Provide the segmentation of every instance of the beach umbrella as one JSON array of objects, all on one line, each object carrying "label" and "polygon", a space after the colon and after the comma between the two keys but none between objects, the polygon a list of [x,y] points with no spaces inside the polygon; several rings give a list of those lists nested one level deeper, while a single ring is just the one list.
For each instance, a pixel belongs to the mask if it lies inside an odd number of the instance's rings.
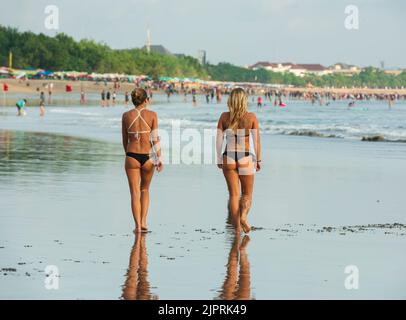
[{"label": "beach umbrella", "polygon": [[13,73],[15,75],[16,79],[20,79],[26,77],[27,75],[25,72],[22,71]]}]

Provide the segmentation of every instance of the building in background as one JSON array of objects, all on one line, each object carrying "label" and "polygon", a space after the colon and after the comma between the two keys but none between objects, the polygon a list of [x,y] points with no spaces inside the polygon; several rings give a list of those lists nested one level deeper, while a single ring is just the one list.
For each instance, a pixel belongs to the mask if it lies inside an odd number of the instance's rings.
[{"label": "building in background", "polygon": [[255,70],[264,69],[269,71],[278,72],[285,72],[289,71],[290,67],[291,64],[289,63],[283,64],[285,63],[279,63],[261,62],[257,62],[257,63],[249,67],[250,69]]},{"label": "building in background", "polygon": [[320,64],[291,64],[289,70],[289,71],[297,76],[302,77],[308,74],[311,74],[319,76],[327,75],[332,73],[329,69],[325,67]]},{"label": "building in background", "polygon": [[204,50],[199,50],[197,56],[197,58],[200,64],[202,65],[206,65],[207,62],[206,57],[206,51]]},{"label": "building in background", "polygon": [[295,74],[297,76],[303,77],[307,74],[324,75],[332,73],[329,69],[319,64],[297,64],[288,62],[286,63],[281,63],[261,62],[257,62],[257,63],[249,67],[249,69],[254,70],[264,69],[270,71],[283,73],[287,72]]},{"label": "building in background", "polygon": [[355,74],[357,74],[361,72],[361,68],[358,67],[358,66],[346,64],[344,63],[337,63],[333,65],[328,68],[335,74],[341,74],[351,76]]},{"label": "building in background", "polygon": [[164,55],[173,55],[170,51],[163,46],[161,45],[151,45],[147,46],[147,45],[142,48],[142,49],[147,51],[148,52],[156,53]]}]

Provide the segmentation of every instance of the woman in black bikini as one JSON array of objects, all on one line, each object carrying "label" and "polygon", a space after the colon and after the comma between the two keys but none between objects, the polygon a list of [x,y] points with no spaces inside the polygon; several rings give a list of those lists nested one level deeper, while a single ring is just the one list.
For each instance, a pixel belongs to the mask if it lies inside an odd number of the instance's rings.
[{"label": "woman in black bikini", "polygon": [[[226,180],[229,192],[229,209],[233,222],[238,232],[240,225],[245,233],[249,233],[251,229],[247,221],[247,216],[251,206],[255,171],[260,171],[261,167],[261,152],[258,120],[255,114],[247,111],[248,105],[248,96],[242,88],[232,90],[228,103],[229,112],[222,113],[218,123],[218,129],[216,149],[217,149],[217,159],[218,167],[222,169]],[[255,155],[250,152],[250,135],[253,140]],[[223,148],[224,138],[226,138],[226,143],[225,152],[222,154]]]},{"label": "woman in black bikini", "polygon": [[157,114],[146,109],[149,102],[148,96],[145,90],[138,88],[133,91],[131,95],[132,101],[135,107],[133,110],[124,113],[122,120],[122,130],[123,146],[126,153],[125,169],[127,174],[131,195],[131,200],[132,210],[136,226],[135,233],[147,232],[147,216],[149,204],[149,188],[155,169],[160,173],[163,169],[163,164],[161,158],[161,152],[159,143]]}]

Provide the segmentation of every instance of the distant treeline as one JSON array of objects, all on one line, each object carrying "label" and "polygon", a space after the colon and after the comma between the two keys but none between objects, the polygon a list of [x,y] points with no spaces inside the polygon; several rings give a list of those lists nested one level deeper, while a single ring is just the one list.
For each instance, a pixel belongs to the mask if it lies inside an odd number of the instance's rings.
[{"label": "distant treeline", "polygon": [[106,45],[87,40],[76,41],[71,37],[64,34],[59,34],[54,37],[50,37],[43,34],[37,35],[31,32],[20,32],[16,29],[0,26],[0,65],[7,66],[9,51],[13,51],[13,68],[38,68],[55,71],[77,71],[103,73],[123,73],[131,75],[148,75],[154,77],[162,76],[181,77],[192,77],[207,78],[207,73],[197,60],[191,57],[178,57],[153,53],[149,54],[144,50],[139,49],[119,50],[114,50]]},{"label": "distant treeline", "polygon": [[13,51],[13,67],[18,68],[38,68],[56,71],[78,71],[102,73],[144,74],[156,78],[160,76],[179,77],[190,77],[223,81],[267,83],[274,84],[289,84],[297,86],[303,86],[310,83],[315,86],[354,87],[406,87],[406,72],[396,76],[371,67],[363,70],[360,74],[349,76],[338,74],[333,74],[322,76],[309,75],[304,77],[298,77],[291,73],[277,73],[265,70],[252,70],[226,63],[200,65],[197,59],[190,57],[180,57],[153,53],[149,54],[143,49],[114,50],[104,44],[97,43],[91,40],[76,41],[71,37],[64,34],[59,34],[54,37],[50,37],[43,34],[37,35],[31,32],[21,32],[13,28],[0,26],[0,65],[7,66],[9,50]]},{"label": "distant treeline", "polygon": [[381,70],[371,67],[365,68],[358,74],[350,76],[336,73],[322,76],[312,75],[307,75],[303,77],[298,77],[291,73],[280,73],[264,70],[266,69],[252,70],[235,66],[228,63],[221,63],[217,65],[210,65],[206,67],[209,74],[213,79],[225,81],[250,82],[255,82],[275,84],[288,84],[296,86],[304,86],[308,84],[319,87],[377,87],[381,88],[388,87],[392,88],[399,87],[406,87],[406,72],[403,72],[399,75],[394,75],[388,74]]}]

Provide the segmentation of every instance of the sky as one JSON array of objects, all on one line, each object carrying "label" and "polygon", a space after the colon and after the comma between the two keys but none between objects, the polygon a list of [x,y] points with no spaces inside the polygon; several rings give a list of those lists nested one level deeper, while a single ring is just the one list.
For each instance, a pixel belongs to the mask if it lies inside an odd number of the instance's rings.
[{"label": "sky", "polygon": [[[17,28],[21,31],[41,32],[51,36],[61,31],[79,40],[85,38],[105,43],[116,49],[143,47],[146,42],[148,25],[151,31],[152,44],[161,44],[174,53],[183,53],[194,56],[202,49],[207,51],[207,58],[210,63],[228,62],[243,66],[253,64],[258,61],[305,63],[320,63],[327,66],[337,62],[342,62],[363,66],[379,66],[383,60],[386,68],[406,68],[406,43],[405,39],[406,27],[406,0],[115,0],[14,0],[1,3],[0,24]],[[59,30],[47,30],[44,22],[47,16],[44,11],[47,5],[56,5],[59,9]],[[359,16],[359,28],[350,30],[346,29],[344,22],[348,15],[344,11],[347,5],[357,5]]]}]

